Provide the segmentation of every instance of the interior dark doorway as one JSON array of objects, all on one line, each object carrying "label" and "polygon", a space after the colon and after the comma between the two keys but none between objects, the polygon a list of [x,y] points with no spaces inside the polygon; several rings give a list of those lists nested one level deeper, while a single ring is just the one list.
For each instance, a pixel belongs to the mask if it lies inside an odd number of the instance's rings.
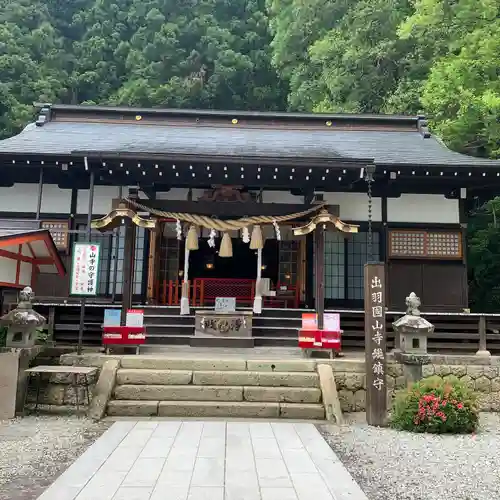
[{"label": "interior dark doorway", "polygon": [[[209,247],[207,239],[199,239],[199,249],[195,251],[190,252],[189,259],[189,279],[206,278],[231,279],[256,279],[257,265],[257,250],[251,250],[249,244],[244,242],[238,238],[233,238],[232,242],[233,256],[228,258],[219,257],[218,253],[220,246],[220,239],[216,239],[216,243],[214,248]],[[262,267],[262,277],[269,277],[273,283],[277,283],[279,265],[278,250],[279,246],[277,240],[266,240],[263,250]],[[184,261],[183,250],[180,256],[180,263]]]}]

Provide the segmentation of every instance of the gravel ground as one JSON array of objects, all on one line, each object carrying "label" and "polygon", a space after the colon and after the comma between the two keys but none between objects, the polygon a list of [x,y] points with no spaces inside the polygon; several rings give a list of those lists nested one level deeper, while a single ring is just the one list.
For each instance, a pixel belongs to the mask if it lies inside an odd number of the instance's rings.
[{"label": "gravel ground", "polygon": [[494,500],[500,498],[500,416],[496,414],[481,414],[480,419],[481,427],[476,435],[446,436],[419,434],[369,427],[366,423],[364,414],[347,415],[347,426],[320,425],[320,430],[336,453],[367,495],[370,500]]},{"label": "gravel ground", "polygon": [[46,415],[39,415],[5,421],[0,421],[0,500],[34,500],[79,456],[110,426],[112,422],[101,422],[95,423],[83,417],[76,416]]}]

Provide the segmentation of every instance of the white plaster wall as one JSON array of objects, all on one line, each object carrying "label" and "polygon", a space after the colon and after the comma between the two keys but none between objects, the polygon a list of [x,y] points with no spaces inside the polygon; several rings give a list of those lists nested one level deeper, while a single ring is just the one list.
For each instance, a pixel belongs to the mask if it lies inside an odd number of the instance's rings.
[{"label": "white plaster wall", "polygon": [[459,200],[454,200],[446,199],[444,195],[430,194],[402,194],[400,198],[388,198],[387,212],[388,222],[413,223],[459,223]]},{"label": "white plaster wall", "polygon": [[[112,200],[119,197],[119,186],[95,186],[94,190],[93,207],[93,214],[98,215],[105,215],[111,210],[112,204]],[[77,214],[88,214],[89,190],[87,189],[85,190],[78,190],[77,199]],[[123,197],[127,196],[128,189],[123,187],[122,192]]]},{"label": "white plaster wall", "polygon": [[[339,205],[339,215],[342,221],[368,221],[368,195],[365,193],[324,192],[324,201],[331,205]],[[382,202],[381,198],[372,197],[372,220],[377,222],[382,220]]]},{"label": "white plaster wall", "polygon": [[32,263],[22,262],[20,264],[20,270],[19,281],[21,285],[27,286],[31,286],[32,268]]},{"label": "white plaster wall", "polygon": [[264,190],[262,194],[263,203],[273,203],[304,204],[304,196],[298,196],[294,195],[288,191],[268,191]]},{"label": "white plaster wall", "polygon": [[17,266],[17,261],[15,260],[4,257],[0,257],[0,282],[15,284],[16,280]]},{"label": "white plaster wall", "polygon": [[[5,212],[36,212],[38,199],[38,184],[28,184],[18,183],[11,187],[0,187],[0,211]],[[69,213],[70,207],[71,193],[71,189],[60,189],[57,185],[45,184],[43,187],[43,193],[41,211],[47,213]]]}]

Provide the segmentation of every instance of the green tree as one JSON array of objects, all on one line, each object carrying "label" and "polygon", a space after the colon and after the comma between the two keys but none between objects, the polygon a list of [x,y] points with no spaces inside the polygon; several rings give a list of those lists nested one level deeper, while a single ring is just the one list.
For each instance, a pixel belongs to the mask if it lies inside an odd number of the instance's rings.
[{"label": "green tree", "polygon": [[324,94],[314,107],[316,111],[369,112],[381,112],[388,95],[395,89],[400,78],[405,72],[404,57],[413,42],[399,39],[397,35],[397,29],[400,24],[411,12],[408,0],[359,0],[351,3],[350,7],[338,21],[336,26],[310,46],[309,52],[312,63],[321,68],[319,77]]},{"label": "green tree", "polygon": [[482,206],[471,214],[468,230],[469,235],[468,240],[469,297],[473,310],[484,312],[498,312],[500,308],[500,261],[498,257],[500,253],[500,198],[496,197]]}]

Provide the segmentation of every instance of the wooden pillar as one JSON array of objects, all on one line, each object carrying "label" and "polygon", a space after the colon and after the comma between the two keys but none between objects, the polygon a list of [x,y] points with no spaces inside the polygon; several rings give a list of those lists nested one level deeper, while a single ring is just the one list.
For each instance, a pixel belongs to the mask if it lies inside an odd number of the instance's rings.
[{"label": "wooden pillar", "polygon": [[313,259],[314,251],[314,237],[312,233],[308,233],[306,237],[306,247],[305,251],[306,255],[306,259],[305,290],[305,300],[307,307],[312,308],[314,307],[314,257]]},{"label": "wooden pillar", "polygon": [[125,326],[127,310],[131,308],[132,304],[133,290],[134,266],[135,262],[136,230],[136,225],[130,220],[125,220],[124,252],[123,269],[123,290],[121,316],[121,325]]},{"label": "wooden pillar", "polygon": [[314,249],[315,271],[315,307],[317,315],[317,328],[321,331],[324,327],[324,307],[325,299],[324,276],[324,262],[325,240],[325,228],[324,224],[319,224],[316,228],[314,234]]},{"label": "wooden pillar", "polygon": [[153,303],[155,299],[155,285],[157,277],[157,268],[156,264],[158,260],[157,257],[157,245],[158,235],[155,230],[150,230],[149,239],[148,271],[147,292],[147,303]]},{"label": "wooden pillar", "polygon": [[366,263],[364,270],[364,293],[365,315],[365,349],[367,393],[366,398],[366,408],[367,424],[375,426],[385,426],[387,422],[387,394],[386,373],[387,365],[386,342],[387,338],[385,316],[386,293],[385,284],[385,265],[381,263]]},{"label": "wooden pillar", "polygon": [[[90,243],[91,241],[92,228],[91,227],[93,208],[94,191],[95,183],[95,173],[91,170],[89,180],[89,188],[88,211],[87,218],[86,237],[86,241]],[[81,303],[80,311],[79,330],[78,339],[77,354],[80,355],[82,350],[85,316],[85,312],[86,298],[82,296]],[[85,162],[86,166],[88,165],[86,157]]]}]

